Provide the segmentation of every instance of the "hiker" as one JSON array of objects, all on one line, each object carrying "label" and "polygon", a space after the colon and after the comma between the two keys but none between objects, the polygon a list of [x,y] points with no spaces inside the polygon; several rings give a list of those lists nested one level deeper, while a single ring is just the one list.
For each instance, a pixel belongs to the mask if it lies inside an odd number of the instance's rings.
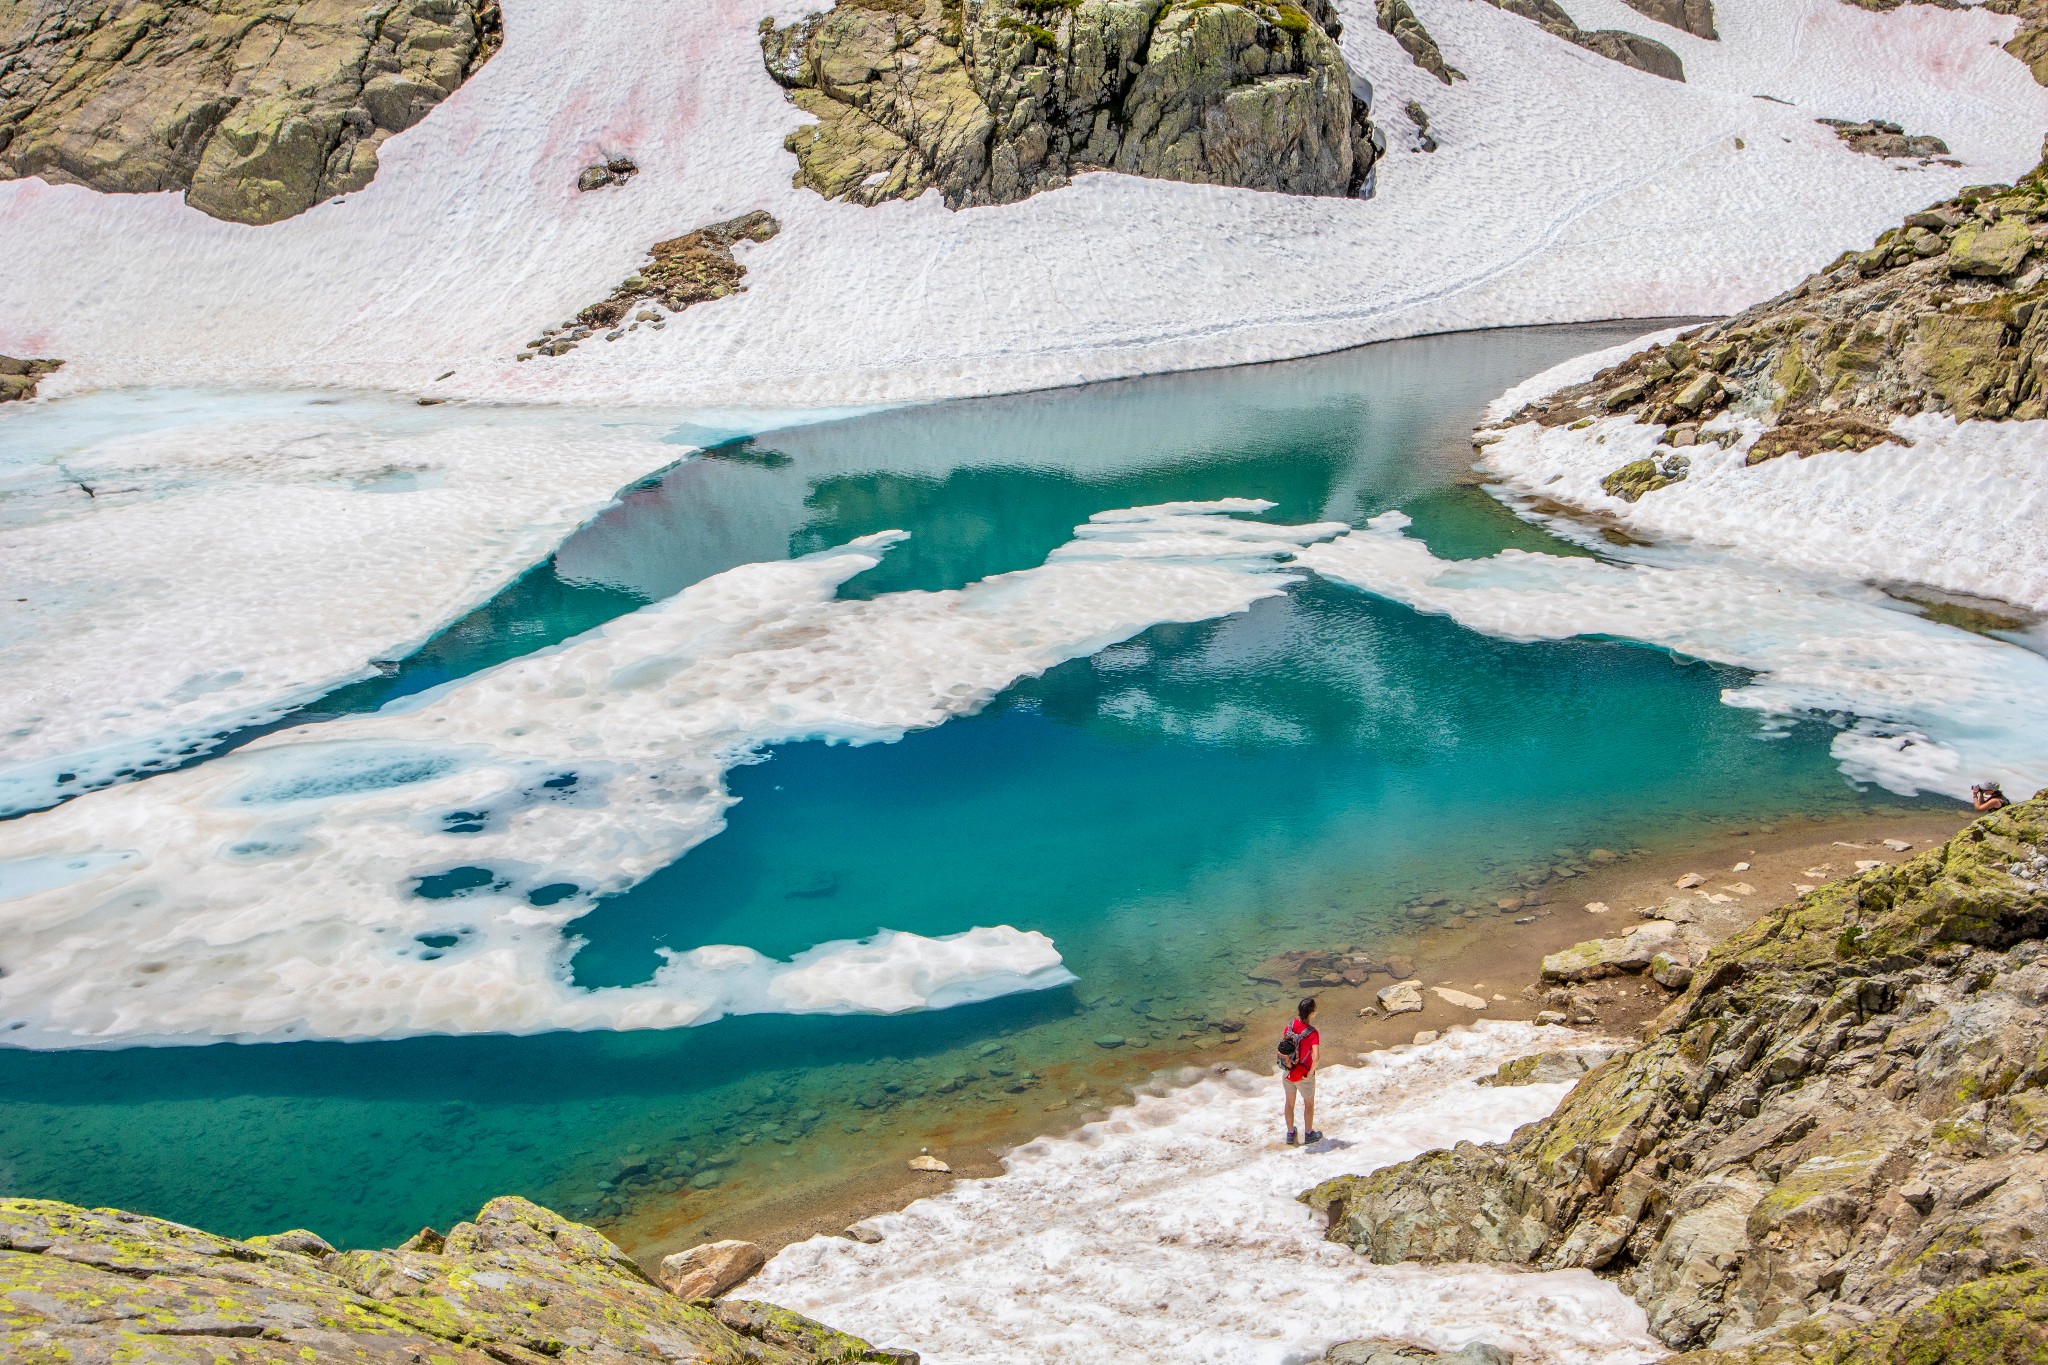
[{"label": "hiker", "polygon": [[[1318,1142],[1324,1135],[1315,1128],[1315,1075],[1320,1043],[1319,1033],[1311,1021],[1318,1005],[1315,997],[1303,997],[1298,1003],[1297,1016],[1286,1028],[1277,1050],[1279,1063],[1284,1075],[1286,1138],[1287,1145]],[[1294,1115],[1297,1092],[1303,1101],[1303,1133],[1298,1138]]]},{"label": "hiker", "polygon": [[1991,782],[1972,786],[1974,811],[1981,813],[1999,810],[2009,804],[1998,783]]}]

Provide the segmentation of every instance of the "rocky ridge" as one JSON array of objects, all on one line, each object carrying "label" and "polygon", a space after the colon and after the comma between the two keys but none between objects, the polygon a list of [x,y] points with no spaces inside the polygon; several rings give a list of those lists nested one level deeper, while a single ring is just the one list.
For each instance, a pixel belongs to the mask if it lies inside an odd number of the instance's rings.
[{"label": "rocky ridge", "polygon": [[140,1214],[27,1199],[0,1199],[0,1358],[23,1365],[217,1365],[221,1362],[359,1362],[363,1365],[531,1365],[649,1361],[718,1365],[916,1364],[916,1353],[881,1349],[770,1304],[675,1297],[654,1284],[604,1236],[518,1197],[501,1197],[443,1236],[428,1229],[394,1250],[340,1252],[304,1229],[236,1241]]},{"label": "rocky ridge", "polygon": [[1308,195],[1354,195],[1365,183],[1379,152],[1368,111],[1336,42],[1341,30],[1332,0],[842,0],[831,9],[782,28],[764,20],[760,37],[768,71],[815,122],[792,133],[785,144],[797,157],[796,185],[865,205],[939,190],[950,208],[1009,203],[1067,183],[1078,171],[1104,169],[1157,178]]},{"label": "rocky ridge", "polygon": [[607,297],[581,309],[574,318],[528,341],[516,360],[564,355],[595,334],[603,333],[606,340],[617,340],[644,324],[658,331],[665,327],[667,313],[680,312],[693,305],[744,292],[745,268],[732,252],[738,241],[765,242],[780,234],[780,222],[764,210],[756,210],[653,245],[646,265],[620,282]]},{"label": "rocky ridge", "polygon": [[184,189],[187,203],[215,217],[250,224],[271,223],[368,184],[376,172],[378,147],[390,136],[414,125],[496,51],[502,37],[495,0],[109,0],[92,4],[22,0],[0,9],[0,179],[35,177],[122,194]]},{"label": "rocky ridge", "polygon": [[1708,440],[1744,451],[1751,466],[1790,453],[1863,450],[1881,442],[1904,440],[1888,429],[1895,418],[1933,410],[1965,421],[2048,418],[2048,255],[2048,162],[2013,185],[1979,185],[1907,217],[1866,250],[1850,252],[1779,297],[1644,351],[1526,407],[1509,421],[1571,426],[1620,415],[1667,428],[1656,453],[1611,472],[1603,487],[1631,502],[1687,477],[1686,447]]},{"label": "rocky ridge", "polygon": [[1462,1145],[1371,1174],[1329,1181],[1303,1196],[1329,1216],[1329,1236],[1378,1261],[1473,1261],[1594,1270],[1613,1277],[1646,1308],[1654,1334],[1674,1347],[1706,1350],[1688,1362],[2015,1360],[2048,1358],[2048,943],[2048,791],[1977,821],[1939,848],[1805,893],[1712,951],[1639,1048],[1587,1073],[1551,1118],[1522,1128],[1506,1145]]},{"label": "rocky ridge", "polygon": [[[1682,59],[1672,49],[1659,42],[1625,30],[1583,30],[1556,0],[1487,0],[1496,7],[1534,22],[1551,34],[1604,57],[1659,77],[1679,81],[1685,80]],[[1682,13],[1684,6],[1658,4],[1653,0],[1632,4],[1639,12],[1650,13],[1644,6],[1648,3],[1658,9]],[[1711,10],[1707,20],[1711,27]]]},{"label": "rocky ridge", "polygon": [[41,377],[63,366],[63,360],[19,358],[0,354],[0,402],[27,400],[34,397]]}]

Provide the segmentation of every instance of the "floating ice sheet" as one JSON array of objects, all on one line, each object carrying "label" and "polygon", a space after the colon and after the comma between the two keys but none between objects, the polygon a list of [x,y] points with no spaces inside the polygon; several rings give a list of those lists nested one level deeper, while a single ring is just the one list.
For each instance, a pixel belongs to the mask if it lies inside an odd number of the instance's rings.
[{"label": "floating ice sheet", "polygon": [[767,745],[789,740],[885,741],[978,709],[1013,681],[1165,623],[1235,614],[1294,580],[1281,561],[1342,525],[1274,526],[1238,519],[1269,504],[1241,500],[1106,513],[1043,565],[951,590],[838,601],[837,586],[875,563],[898,534],[888,531],[810,558],[741,566],[567,642],[365,715],[278,732],[205,764],[80,797],[0,826],[0,885],[23,889],[0,907],[0,1038],[25,1046],[65,1046],[104,1041],[392,1037],[418,1033],[680,1026],[739,1012],[883,1012],[949,1004],[1071,980],[1045,936],[998,925],[938,939],[886,932],[867,942],[824,944],[785,964],[727,944],[673,953],[648,984],[584,991],[568,984],[564,928],[602,894],[626,889],[722,828],[726,771]]},{"label": "floating ice sheet", "polygon": [[747,1293],[827,1320],[878,1343],[915,1349],[932,1365],[1117,1365],[1134,1360],[1198,1365],[1294,1365],[1340,1341],[1386,1335],[1449,1350],[1479,1339],[1510,1349],[1522,1365],[1624,1365],[1664,1355],[1637,1304],[1588,1272],[1519,1273],[1478,1266],[1382,1266],[1322,1237],[1321,1220],[1294,1197],[1322,1179],[1370,1170],[1457,1141],[1497,1141],[1552,1110],[1569,1085],[1481,1088],[1472,1082],[1508,1058],[1556,1045],[1562,1030],[1486,1022],[1422,1048],[1401,1048],[1318,1073],[1318,1123],[1330,1138],[1306,1150],[1282,1145],[1278,1080],[1234,1071],[1141,1099],[1068,1137],[1039,1139],[1009,1154],[1000,1177],[960,1182],[942,1194],[868,1220],[879,1244],[823,1236],[784,1249],[749,1286]]},{"label": "floating ice sheet", "polygon": [[654,414],[607,424],[564,411],[428,407],[375,395],[145,393],[92,395],[0,415],[0,579],[8,589],[0,621],[0,814],[32,808],[182,755],[221,733],[270,721],[350,680],[371,675],[371,661],[400,658],[503,587],[636,478],[687,453],[658,439],[665,427]]},{"label": "floating ice sheet", "polygon": [[1506,550],[1484,559],[1449,562],[1402,532],[1410,519],[1393,511],[1371,519],[1365,528],[1304,550],[1298,561],[1326,577],[1501,638],[1527,640],[1596,636],[1641,642],[1758,672],[1755,681],[1722,693],[1727,704],[1785,717],[1818,711],[1858,718],[1858,725],[1837,736],[1833,751],[1847,775],[1905,794],[1930,790],[1961,798],[1975,780],[1991,778],[2023,792],[2048,782],[2048,659],[2022,648],[1931,622],[1870,588],[1691,555],[1631,564]]}]

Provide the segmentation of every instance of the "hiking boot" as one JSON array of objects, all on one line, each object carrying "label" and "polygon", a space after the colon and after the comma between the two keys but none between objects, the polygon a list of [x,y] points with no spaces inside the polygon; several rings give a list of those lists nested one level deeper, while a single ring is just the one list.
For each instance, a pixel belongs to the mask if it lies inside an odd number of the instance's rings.
[{"label": "hiking boot", "polygon": [[1312,1144],[1323,1139],[1324,1135],[1320,1130],[1310,1130],[1304,1135],[1303,1144]]},{"label": "hiking boot", "polygon": [[1287,1145],[1294,1146],[1299,1144],[1299,1140],[1297,1131],[1291,1128],[1287,1130],[1285,1141]]}]

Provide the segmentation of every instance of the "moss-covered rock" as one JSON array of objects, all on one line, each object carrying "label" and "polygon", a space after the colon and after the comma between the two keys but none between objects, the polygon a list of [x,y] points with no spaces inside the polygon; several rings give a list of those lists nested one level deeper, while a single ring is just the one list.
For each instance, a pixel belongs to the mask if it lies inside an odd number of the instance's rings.
[{"label": "moss-covered rock", "polygon": [[22,358],[0,355],[0,402],[27,400],[34,397],[41,377],[62,367],[63,360],[44,358]]},{"label": "moss-covered rock", "polygon": [[1090,169],[1308,195],[1356,194],[1379,154],[1373,131],[1336,40],[1342,28],[1327,0],[842,0],[831,9],[784,27],[764,20],[760,36],[767,70],[816,121],[792,133],[786,143],[797,158],[796,184],[868,205],[938,189],[950,207],[1014,202]]},{"label": "moss-covered rock", "polygon": [[187,202],[215,217],[255,224],[274,222],[370,182],[382,141],[416,123],[497,49],[502,31],[493,0],[119,0],[103,5],[11,4],[0,8],[0,178],[35,177],[113,192],[187,191]]},{"label": "moss-covered rock", "polygon": [[696,1365],[842,1365],[846,1362],[916,1362],[913,1353],[882,1350],[769,1304],[683,1302],[656,1287],[606,1238],[522,1198],[495,1199],[429,1251],[421,1238],[398,1250],[339,1253],[303,1229],[240,1242],[134,1213],[26,1199],[0,1200],[0,1357],[14,1365],[74,1365],[118,1361],[130,1365],[213,1365],[217,1362],[308,1361],[383,1365],[540,1365],[544,1362],[688,1361]]},{"label": "moss-covered rock", "polygon": [[1645,1305],[1653,1331],[1672,1346],[1724,1345],[1830,1313],[1892,1318],[1932,1308],[1935,1295],[2048,1263],[2048,944],[2048,799],[2039,798],[1981,818],[1941,848],[1804,894],[1713,951],[1638,1051],[1589,1072],[1553,1116],[1498,1146],[1463,1145],[1369,1175],[1328,1181],[1303,1197],[1329,1214],[1331,1236],[1376,1259],[1501,1261],[1609,1272]]}]

